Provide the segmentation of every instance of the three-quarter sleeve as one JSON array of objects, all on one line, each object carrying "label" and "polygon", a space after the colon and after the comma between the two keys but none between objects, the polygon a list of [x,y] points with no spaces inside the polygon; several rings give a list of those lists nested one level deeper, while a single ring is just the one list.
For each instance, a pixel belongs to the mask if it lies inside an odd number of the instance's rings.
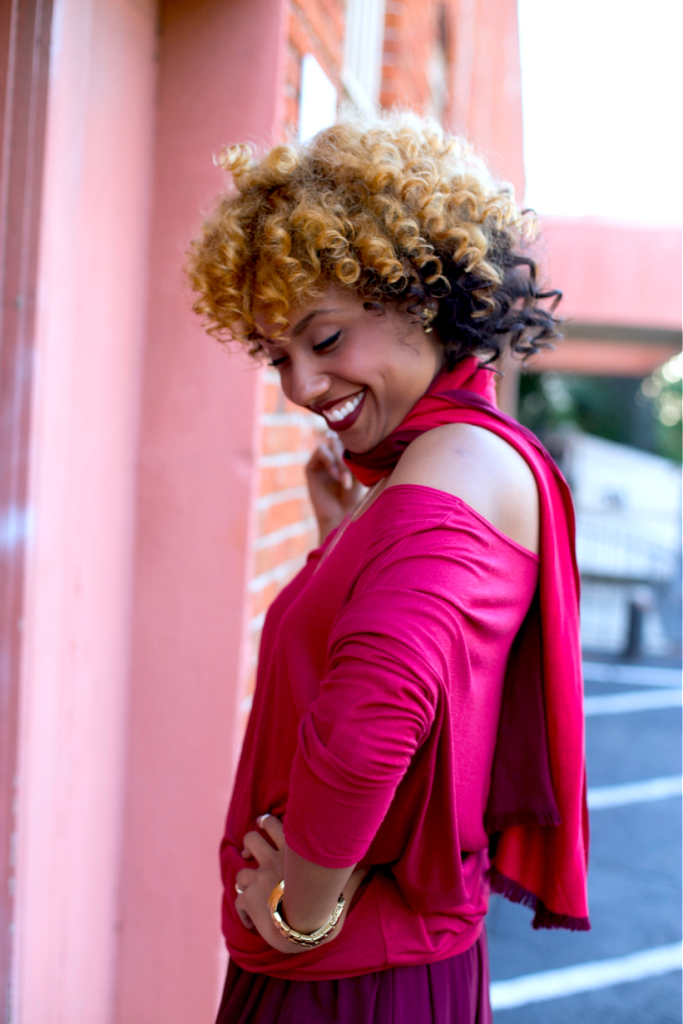
[{"label": "three-quarter sleeve", "polygon": [[461,627],[456,600],[458,560],[439,549],[439,530],[423,551],[402,551],[362,578],[336,618],[329,640],[326,671],[318,695],[299,725],[299,742],[292,769],[284,832],[289,846],[306,859],[330,868],[347,867],[363,859],[417,750],[430,731],[456,646],[461,642]]}]

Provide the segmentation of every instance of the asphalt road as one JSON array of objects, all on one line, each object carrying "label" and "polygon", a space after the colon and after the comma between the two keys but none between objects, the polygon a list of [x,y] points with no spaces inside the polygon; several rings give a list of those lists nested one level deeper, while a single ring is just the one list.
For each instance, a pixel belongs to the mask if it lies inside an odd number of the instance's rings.
[{"label": "asphalt road", "polygon": [[[588,933],[531,930],[531,912],[495,896],[487,920],[493,982],[498,982],[574,965],[599,964],[598,973],[605,968],[604,961],[646,951],[662,950],[681,940],[681,796],[639,800],[629,804],[594,809],[591,813],[591,847],[589,887],[592,930]],[[587,719],[587,754],[589,787],[617,786],[651,779],[681,776],[681,707],[668,707],[627,713],[597,714]],[[632,1024],[682,1024],[681,971],[669,970],[659,975],[496,1010],[495,1024]],[[586,695],[654,692],[651,678],[650,686],[586,683]]]}]

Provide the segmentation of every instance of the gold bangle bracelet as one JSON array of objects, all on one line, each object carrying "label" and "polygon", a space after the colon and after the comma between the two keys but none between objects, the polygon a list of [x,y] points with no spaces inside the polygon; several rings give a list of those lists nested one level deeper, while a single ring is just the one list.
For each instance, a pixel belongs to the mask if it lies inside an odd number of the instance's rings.
[{"label": "gold bangle bracelet", "polygon": [[339,920],[345,904],[344,896],[340,895],[330,917],[326,922],[313,932],[309,934],[300,933],[289,926],[282,915],[282,902],[285,884],[283,879],[272,891],[267,904],[275,926],[279,933],[291,941],[305,948],[315,948],[332,932]]}]

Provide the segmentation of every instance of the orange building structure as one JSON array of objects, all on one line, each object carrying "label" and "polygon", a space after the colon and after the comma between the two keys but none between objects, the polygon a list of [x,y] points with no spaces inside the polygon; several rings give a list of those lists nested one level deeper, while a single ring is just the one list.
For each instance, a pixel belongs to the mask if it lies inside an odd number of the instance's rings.
[{"label": "orange building structure", "polygon": [[[1,262],[0,433],[0,975],[7,1020],[30,1024],[170,1024],[213,1019],[225,966],[219,923],[218,844],[253,678],[255,649],[265,608],[315,540],[302,468],[317,434],[311,418],[282,401],[272,374],[208,340],[190,311],[191,299],[181,265],[204,208],[226,183],[212,159],[224,143],[247,139],[261,146],[296,133],[302,106],[302,62],[312,55],[341,102],[413,106],[470,136],[496,169],[523,194],[522,119],[516,0],[16,0],[0,11],[0,258]],[[591,276],[576,284],[576,341],[588,362],[605,343],[616,360],[627,342],[660,362],[680,336],[680,315],[642,267],[655,265],[661,239],[651,236],[647,253],[636,245],[627,299],[615,283],[606,307]],[[604,231],[557,224],[547,230],[552,269],[573,279],[576,252],[602,244]],[[612,264],[624,258],[628,246],[617,239],[610,250]],[[658,267],[673,289],[675,269]]]},{"label": "orange building structure", "polygon": [[564,293],[561,311],[568,321],[563,329],[565,337],[555,350],[538,360],[537,367],[573,373],[635,377],[645,377],[681,350],[681,228],[675,225],[624,224],[590,218],[548,218],[543,219],[543,243],[546,253],[546,271],[551,280],[558,282]]}]

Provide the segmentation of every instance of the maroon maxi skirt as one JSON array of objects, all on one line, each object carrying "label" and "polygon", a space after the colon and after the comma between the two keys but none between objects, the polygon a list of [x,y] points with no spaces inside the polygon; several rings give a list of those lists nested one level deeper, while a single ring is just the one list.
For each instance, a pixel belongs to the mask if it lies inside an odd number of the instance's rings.
[{"label": "maroon maxi skirt", "polygon": [[441,961],[424,965],[400,967],[338,980],[320,981],[290,981],[245,971],[231,961],[216,1024],[492,1024],[489,994],[489,967],[485,931],[467,951]]}]

